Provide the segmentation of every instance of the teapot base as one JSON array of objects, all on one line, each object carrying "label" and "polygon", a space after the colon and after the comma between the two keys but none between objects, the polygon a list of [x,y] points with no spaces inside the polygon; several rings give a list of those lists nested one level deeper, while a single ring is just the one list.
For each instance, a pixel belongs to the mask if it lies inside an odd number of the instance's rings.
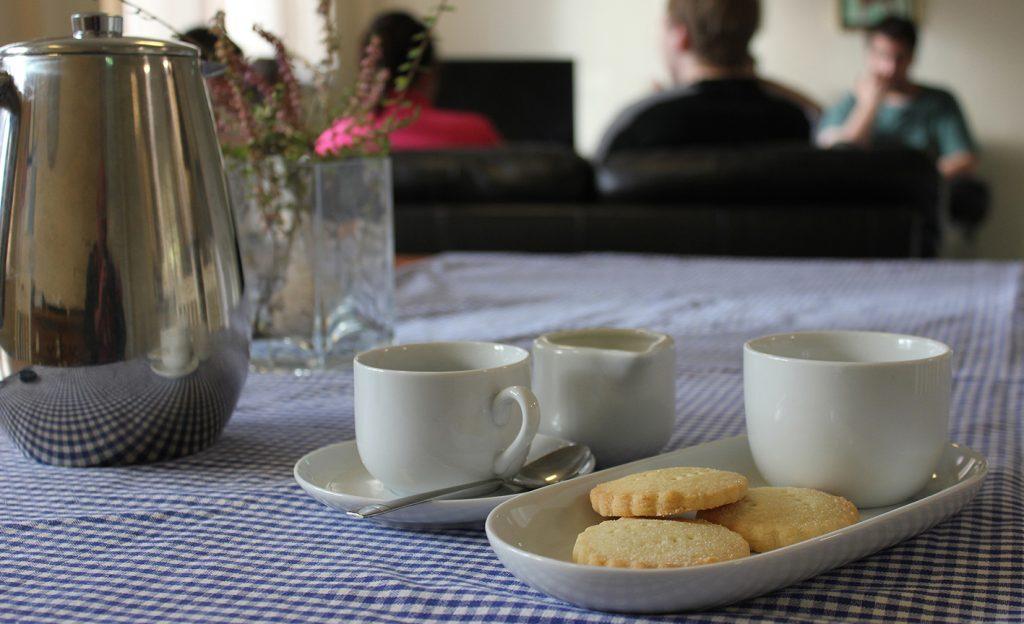
[{"label": "teapot base", "polygon": [[222,345],[207,356],[174,369],[174,362],[143,357],[118,363],[78,367],[31,367],[32,374],[15,374],[0,382],[0,425],[27,456],[42,463],[66,467],[111,466],[160,461],[192,454],[207,448],[217,440],[234,409],[247,375],[248,353],[245,342],[233,345]]}]

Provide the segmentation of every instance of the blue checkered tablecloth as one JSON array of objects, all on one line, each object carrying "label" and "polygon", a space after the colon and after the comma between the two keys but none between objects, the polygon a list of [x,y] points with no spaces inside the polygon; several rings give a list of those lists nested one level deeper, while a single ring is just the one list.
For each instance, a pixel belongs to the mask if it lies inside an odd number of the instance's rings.
[{"label": "blue checkered tablecloth", "polygon": [[[880,553],[783,590],[722,609],[676,617],[704,621],[755,619],[798,621],[847,620],[1021,621],[1024,617],[1024,467],[1022,463],[1022,415],[1024,411],[1024,325],[1020,318],[1022,265],[1015,263],[789,261],[690,259],[620,255],[556,256],[449,254],[406,267],[399,275],[399,341],[485,338],[527,346],[534,335],[558,328],[590,326],[642,326],[671,333],[678,340],[678,422],[669,447],[683,447],[743,432],[741,342],[774,331],[815,328],[863,328],[927,335],[951,344],[956,351],[951,437],[986,454],[992,470],[979,496],[962,513],[919,536]],[[208,451],[176,461],[123,468],[66,469],[32,463],[0,436],[0,621],[435,621],[624,622],[634,618],[579,609],[531,590],[506,572],[479,531],[404,532],[346,518],[306,496],[291,478],[295,460],[319,446],[353,437],[350,373],[299,379],[281,375],[252,375],[222,440]]]}]

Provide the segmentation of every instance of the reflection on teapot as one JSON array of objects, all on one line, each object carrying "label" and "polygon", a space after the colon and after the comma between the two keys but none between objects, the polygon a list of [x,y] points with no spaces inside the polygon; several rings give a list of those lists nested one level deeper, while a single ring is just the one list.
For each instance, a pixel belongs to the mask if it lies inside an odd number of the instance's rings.
[{"label": "reflection on teapot", "polygon": [[121,17],[98,14],[73,15],[73,37],[13,44],[0,49],[0,322],[0,423],[27,454],[41,461],[64,465],[118,464],[162,459],[196,452],[212,443],[226,424],[244,383],[248,364],[248,317],[236,237],[212,115],[194,47],[178,43],[121,36]]}]

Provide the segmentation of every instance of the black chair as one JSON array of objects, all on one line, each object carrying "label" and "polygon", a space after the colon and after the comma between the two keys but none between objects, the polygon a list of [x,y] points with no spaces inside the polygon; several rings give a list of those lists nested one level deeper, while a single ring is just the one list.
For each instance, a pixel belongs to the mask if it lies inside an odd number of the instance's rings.
[{"label": "black chair", "polygon": [[910,150],[873,151],[821,150],[805,145],[780,144],[739,147],[709,147],[685,150],[649,150],[619,153],[593,168],[569,149],[555,146],[515,146],[493,149],[394,154],[396,243],[399,253],[430,253],[447,250],[582,251],[620,251],[715,255],[882,257],[934,257],[939,247],[939,175],[928,157]]}]

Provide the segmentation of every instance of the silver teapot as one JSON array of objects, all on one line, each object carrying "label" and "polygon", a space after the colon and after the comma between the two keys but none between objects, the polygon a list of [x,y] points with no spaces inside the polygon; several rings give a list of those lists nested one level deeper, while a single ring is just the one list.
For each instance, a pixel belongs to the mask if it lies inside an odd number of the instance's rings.
[{"label": "silver teapot", "polygon": [[68,466],[111,465],[160,460],[200,451],[216,440],[235,407],[248,370],[249,324],[239,251],[209,99],[201,74],[197,48],[180,43],[122,36],[121,17],[92,13],[72,15],[73,37],[17,43],[0,48],[0,375],[0,424],[26,454],[42,462]]}]

